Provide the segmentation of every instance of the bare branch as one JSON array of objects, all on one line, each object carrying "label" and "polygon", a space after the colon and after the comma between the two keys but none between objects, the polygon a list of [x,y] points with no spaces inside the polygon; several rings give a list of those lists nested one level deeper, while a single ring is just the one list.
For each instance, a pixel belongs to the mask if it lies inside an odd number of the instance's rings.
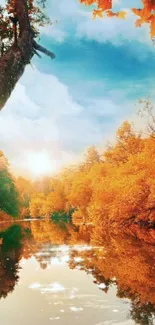
[{"label": "bare branch", "polygon": [[55,57],[55,54],[52,52],[48,50],[42,46],[40,45],[35,41],[33,41],[33,45],[34,49],[38,51],[43,53],[48,56],[52,59],[56,58]]},{"label": "bare branch", "polygon": [[35,54],[40,58],[42,58],[40,54],[39,54],[35,48],[33,48],[33,53]]}]

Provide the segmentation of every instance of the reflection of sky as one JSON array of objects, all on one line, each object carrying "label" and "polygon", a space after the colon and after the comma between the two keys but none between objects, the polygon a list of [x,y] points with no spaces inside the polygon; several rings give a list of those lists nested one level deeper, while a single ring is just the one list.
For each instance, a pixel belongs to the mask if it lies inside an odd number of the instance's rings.
[{"label": "reflection of sky", "polygon": [[[97,285],[93,283],[92,275],[88,275],[83,271],[76,269],[71,270],[68,265],[69,255],[76,247],[61,246],[53,247],[48,245],[48,247],[44,246],[41,249],[35,256],[27,260],[23,259],[21,261],[20,282],[15,288],[14,292],[9,294],[8,297],[0,302],[0,311],[2,324],[9,325],[25,325],[29,324],[40,325],[56,324],[65,325],[81,324],[98,325],[118,324],[119,325],[132,325],[134,323],[127,319],[130,305],[126,300],[119,300],[116,296],[116,290],[115,286],[111,287],[106,295],[102,290],[104,284]],[[47,268],[43,270],[37,260],[41,262],[47,262]],[[84,247],[78,245],[77,249],[84,251]],[[79,266],[83,259],[76,259]],[[57,257],[58,263],[53,262]]]}]

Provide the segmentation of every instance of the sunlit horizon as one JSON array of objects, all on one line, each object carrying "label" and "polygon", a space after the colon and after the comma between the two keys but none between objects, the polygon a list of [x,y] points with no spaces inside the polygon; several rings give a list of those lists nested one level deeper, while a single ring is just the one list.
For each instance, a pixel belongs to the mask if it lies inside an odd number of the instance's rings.
[{"label": "sunlit horizon", "polygon": [[52,161],[48,152],[46,151],[40,151],[36,152],[31,152],[27,154],[27,169],[31,175],[35,178],[42,177],[51,174],[55,172],[57,167],[56,164],[56,162],[54,160]]}]

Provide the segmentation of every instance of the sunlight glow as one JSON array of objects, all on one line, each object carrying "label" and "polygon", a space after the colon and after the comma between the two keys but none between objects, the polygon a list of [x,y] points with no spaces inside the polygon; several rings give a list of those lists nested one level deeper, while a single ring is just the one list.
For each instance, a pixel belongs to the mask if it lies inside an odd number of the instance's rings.
[{"label": "sunlight glow", "polygon": [[41,151],[43,152],[31,152],[27,154],[27,165],[29,170],[34,177],[38,177],[46,175],[54,171],[55,167],[55,163],[51,161],[51,160],[48,153],[45,151]]}]

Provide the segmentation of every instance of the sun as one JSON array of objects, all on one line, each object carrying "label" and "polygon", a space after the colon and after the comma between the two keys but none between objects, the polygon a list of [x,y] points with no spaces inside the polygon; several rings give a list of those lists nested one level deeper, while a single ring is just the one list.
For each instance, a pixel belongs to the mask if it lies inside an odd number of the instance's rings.
[{"label": "sun", "polygon": [[27,158],[26,156],[27,162],[27,168],[32,175],[32,176],[37,177],[39,177],[44,176],[49,174],[53,171],[54,167],[54,165],[51,160],[49,155],[48,152],[44,151],[40,152],[33,152],[27,153]]}]

